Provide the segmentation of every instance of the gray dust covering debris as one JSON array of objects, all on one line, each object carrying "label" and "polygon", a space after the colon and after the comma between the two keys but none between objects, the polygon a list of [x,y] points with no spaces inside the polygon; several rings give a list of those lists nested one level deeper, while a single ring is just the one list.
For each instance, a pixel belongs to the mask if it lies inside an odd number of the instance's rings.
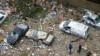
[{"label": "gray dust covering debris", "polygon": [[[71,6],[66,7],[61,3],[54,1],[40,0],[29,0],[28,2],[25,0],[26,4],[24,2],[24,0],[23,0],[19,3],[18,2],[19,0],[18,1],[14,0],[0,0],[0,10],[3,10],[8,14],[6,19],[4,20],[2,24],[0,24],[0,56],[85,56],[89,55],[94,56],[100,56],[100,27],[98,27],[92,26],[98,23],[95,23],[92,25],[85,22],[85,20],[83,20],[84,15],[85,16],[88,18],[84,18],[84,19],[91,18],[91,14],[90,16],[86,15],[86,11],[83,10],[91,11],[92,10],[76,8]],[[72,20],[83,24],[88,26],[89,28],[89,33],[87,37],[88,38],[83,38],[76,35],[74,35],[70,33],[69,34],[60,30],[59,27],[59,26],[62,21],[66,21],[68,20]],[[24,37],[20,37],[19,35],[20,41],[18,38],[18,42],[16,39],[16,44],[12,45],[10,45],[7,41],[7,37],[8,37],[10,32],[11,32],[16,28],[17,24],[25,24],[29,26],[29,29],[27,30],[32,29],[36,30],[37,32],[41,31],[42,32],[38,34],[35,33],[30,33],[33,34],[31,37],[26,36],[26,34],[27,32],[24,34]],[[68,47],[70,43],[71,43],[73,47],[72,50],[72,54],[69,54]],[[79,43],[80,44],[82,45],[82,49],[80,53],[77,52]],[[100,19],[100,13],[95,13],[94,11],[90,12],[93,13]],[[20,6],[17,4],[24,3]],[[49,42],[53,44],[49,45],[48,44]],[[26,6],[27,7],[22,7],[21,9],[21,6]],[[0,13],[0,19],[2,15]],[[49,34],[51,37],[49,38],[48,39]],[[47,34],[45,34],[41,33],[44,32]],[[37,36],[33,37],[34,34]],[[25,27],[19,26],[20,27],[24,28]],[[38,38],[36,39],[34,39],[34,37]],[[87,54],[90,52],[92,54]],[[52,35],[53,36],[55,37],[53,39]],[[44,35],[46,35],[45,37],[44,39]],[[81,28],[83,27],[78,27]],[[31,3],[29,2],[31,1]]]}]

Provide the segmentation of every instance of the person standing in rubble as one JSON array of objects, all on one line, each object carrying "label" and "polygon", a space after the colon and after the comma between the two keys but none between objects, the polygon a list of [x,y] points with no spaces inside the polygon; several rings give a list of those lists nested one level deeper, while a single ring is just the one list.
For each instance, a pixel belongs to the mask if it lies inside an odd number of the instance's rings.
[{"label": "person standing in rubble", "polygon": [[80,53],[82,49],[82,45],[80,44],[79,44],[77,52]]},{"label": "person standing in rubble", "polygon": [[69,55],[70,54],[72,54],[72,49],[73,47],[71,43],[69,43],[68,48]]}]

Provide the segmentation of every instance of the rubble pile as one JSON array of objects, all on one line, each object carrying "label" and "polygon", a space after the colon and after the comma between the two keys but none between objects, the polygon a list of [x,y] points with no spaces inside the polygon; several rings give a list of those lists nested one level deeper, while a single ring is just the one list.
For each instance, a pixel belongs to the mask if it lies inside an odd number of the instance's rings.
[{"label": "rubble pile", "polygon": [[[92,55],[93,56],[99,56],[100,54],[100,46],[98,45],[100,41],[99,37],[100,33],[100,30],[97,30],[98,26],[96,29],[89,25],[96,26],[94,25],[99,26],[99,22],[100,22],[98,18],[100,17],[98,15],[94,13],[89,10],[88,12],[86,9],[85,13],[81,12],[81,10],[79,10],[72,8],[65,8],[62,4],[58,4],[60,3],[54,1],[50,2],[49,2],[45,0],[33,0],[36,6],[38,4],[42,6],[44,11],[46,11],[46,16],[43,18],[38,15],[39,19],[34,19],[35,17],[32,18],[26,17],[26,19],[23,19],[22,12],[18,13],[17,14],[16,9],[11,6],[9,6],[9,0],[0,0],[0,9],[6,11],[8,15],[8,18],[13,18],[10,20],[12,20],[8,26],[7,24],[7,28],[3,29],[4,30],[0,29],[0,56],[68,56],[69,54],[68,48],[67,48],[69,43],[72,43],[73,47],[72,53],[71,56],[85,56],[89,54],[87,53],[91,53]],[[82,39],[81,37],[72,35],[71,33],[67,34],[67,30],[70,30],[71,32],[74,31],[75,29],[73,30],[71,31],[70,27],[67,27],[68,23],[66,26],[65,24],[62,26],[65,26],[65,32],[60,31],[59,27],[60,23],[64,21],[68,21],[69,20],[77,22],[80,22],[81,24],[74,23],[76,24],[76,26],[74,24],[70,25],[80,30],[80,28],[83,29],[81,33],[86,30],[86,25],[90,27],[89,28],[89,32],[88,34],[88,29],[85,33],[86,35],[90,35],[85,39],[84,38]],[[79,55],[77,52],[78,44],[81,44],[82,46],[82,50]],[[11,41],[9,42],[13,42],[15,40],[16,43],[12,44],[9,44],[8,38],[9,36],[10,41],[13,36],[14,37],[13,41]],[[24,25],[16,26],[19,24],[23,24],[27,25],[28,26],[23,26]],[[89,16],[91,21],[90,21],[87,20],[87,23],[86,23],[86,19],[89,19],[88,18]],[[79,31],[76,31],[73,33],[78,32],[76,33],[80,34]],[[91,17],[94,15],[96,15],[96,17]],[[87,24],[89,22],[90,22],[90,25]],[[92,24],[92,19],[94,20]],[[28,27],[29,25],[28,29],[26,29]],[[23,35],[23,37],[20,36]],[[52,44],[52,45],[49,44],[53,43]],[[82,27],[80,27],[79,26],[82,26]],[[17,29],[15,28],[18,27]],[[24,34],[21,33],[23,33],[24,31]],[[84,25],[82,25],[83,23]]]}]

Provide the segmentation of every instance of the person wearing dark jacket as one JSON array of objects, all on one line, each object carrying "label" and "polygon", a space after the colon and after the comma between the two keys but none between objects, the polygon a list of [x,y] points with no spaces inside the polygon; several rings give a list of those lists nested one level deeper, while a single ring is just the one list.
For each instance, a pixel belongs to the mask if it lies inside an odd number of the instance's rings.
[{"label": "person wearing dark jacket", "polygon": [[80,53],[82,49],[82,45],[80,44],[79,44],[77,52]]},{"label": "person wearing dark jacket", "polygon": [[68,45],[69,54],[72,54],[72,49],[73,47],[71,43]]}]

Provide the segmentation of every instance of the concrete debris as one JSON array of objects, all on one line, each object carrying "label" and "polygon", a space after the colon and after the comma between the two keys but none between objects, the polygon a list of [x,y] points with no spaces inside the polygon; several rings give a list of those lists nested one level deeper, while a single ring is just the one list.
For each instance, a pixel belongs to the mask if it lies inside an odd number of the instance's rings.
[{"label": "concrete debris", "polygon": [[38,45],[41,45],[42,43],[42,41],[40,40],[38,40]]},{"label": "concrete debris", "polygon": [[72,9],[68,9],[68,11],[74,11]]},{"label": "concrete debris", "polygon": [[[65,45],[69,43],[71,41],[69,40],[74,40],[76,37],[72,35],[69,35],[60,31],[58,28],[59,23],[63,21],[68,19],[73,20],[84,23],[81,20],[81,19],[83,15],[83,11],[81,14],[81,10],[72,8],[68,7],[70,8],[66,8],[62,5],[64,4],[60,4],[61,0],[56,0],[59,2],[49,2],[46,0],[32,0],[37,2],[35,3],[43,7],[43,10],[46,11],[46,15],[44,19],[39,17],[41,16],[39,15],[36,16],[41,19],[39,20],[35,19],[26,17],[27,20],[23,20],[23,15],[22,17],[23,13],[22,12],[18,13],[16,12],[16,8],[14,8],[11,6],[9,6],[8,2],[11,0],[1,0],[0,3],[0,8],[1,10],[5,10],[9,16],[7,17],[11,18],[12,22],[8,25],[6,21],[5,22],[4,26],[5,28],[1,27],[3,26],[1,24],[0,27],[3,29],[0,29],[0,51],[0,56],[20,56],[19,54],[24,51],[29,55],[22,55],[24,56],[71,56],[71,55],[68,55],[68,52],[66,52]],[[83,55],[81,56],[86,56],[86,53],[88,51],[90,51],[92,54],[92,56],[100,56],[99,51],[100,53],[100,46],[96,44],[100,44],[98,42],[100,42],[100,39],[98,39],[100,34],[100,30],[95,29],[97,28],[92,28],[90,25],[89,29],[90,28],[89,38],[85,39],[86,41],[82,40],[84,41],[81,40],[74,43],[74,42],[72,43],[74,48],[73,48],[72,52],[73,50],[72,56],[74,55],[75,56],[77,56],[76,50],[77,48],[77,44],[81,42],[84,46],[81,47],[84,49],[81,49],[87,51],[85,52],[83,51],[82,50],[82,55],[80,52],[80,56]],[[10,45],[8,44],[6,39],[5,36],[7,37],[5,32],[7,32],[7,34],[9,34],[8,32],[10,32],[13,27],[13,26],[17,24],[21,24],[19,23],[26,23],[28,24],[30,29],[38,29],[33,31],[35,31],[34,34],[29,34],[29,39],[28,36],[24,36],[27,38],[22,38],[21,42],[17,42],[17,44],[15,45]],[[55,40],[54,44],[50,46],[45,44],[47,44],[52,43],[51,39],[52,40],[54,36],[57,36],[57,38],[55,38]],[[13,3],[16,0],[12,0]],[[100,15],[100,13],[97,13],[97,15]],[[31,4],[34,5],[34,2]],[[1,35],[4,35],[3,38]],[[16,23],[14,25],[12,23]],[[90,38],[92,39],[94,40],[90,40]],[[29,4],[28,4],[29,6],[31,5]],[[1,42],[3,40],[5,41]],[[96,41],[97,41],[97,42],[93,42]],[[83,44],[86,43],[85,45]],[[48,0],[50,1],[52,0]],[[30,6],[29,8],[31,8]],[[94,13],[93,11],[92,13]],[[33,33],[32,31],[31,33]],[[91,13],[90,14],[91,16]],[[42,32],[43,31],[45,32]],[[54,35],[51,35],[52,34]]]},{"label": "concrete debris", "polygon": [[39,48],[45,48],[47,47],[43,44],[39,45]]},{"label": "concrete debris", "polygon": [[97,56],[97,54],[95,53],[91,54],[94,56]]},{"label": "concrete debris", "polygon": [[5,25],[6,28],[8,25]]},{"label": "concrete debris", "polygon": [[15,50],[20,51],[22,49],[20,48],[14,48]]},{"label": "concrete debris", "polygon": [[52,52],[48,53],[51,54],[55,54]]},{"label": "concrete debris", "polygon": [[4,54],[8,53],[7,52],[6,50],[8,50],[8,44],[4,42],[5,43],[1,43],[0,46],[0,51]]},{"label": "concrete debris", "polygon": [[0,29],[0,34],[3,34],[4,32],[4,30]]},{"label": "concrete debris", "polygon": [[53,49],[48,49],[48,51],[51,51]]},{"label": "concrete debris", "polygon": [[44,18],[47,19],[56,18],[56,12],[54,11],[49,13],[48,13],[46,17]]},{"label": "concrete debris", "polygon": [[14,53],[14,50],[10,51],[13,53]]},{"label": "concrete debris", "polygon": [[59,54],[55,54],[55,56],[59,56]]},{"label": "concrete debris", "polygon": [[32,53],[32,56],[34,56],[34,53]]},{"label": "concrete debris", "polygon": [[21,40],[21,43],[25,42],[23,41],[25,40]]},{"label": "concrete debris", "polygon": [[87,45],[81,47],[85,50],[87,50]]},{"label": "concrete debris", "polygon": [[100,35],[96,34],[96,38],[97,37]]},{"label": "concrete debris", "polygon": [[60,37],[58,40],[57,38],[57,41],[61,41]]},{"label": "concrete debris", "polygon": [[30,49],[31,48],[27,47],[27,51],[30,51]]}]

